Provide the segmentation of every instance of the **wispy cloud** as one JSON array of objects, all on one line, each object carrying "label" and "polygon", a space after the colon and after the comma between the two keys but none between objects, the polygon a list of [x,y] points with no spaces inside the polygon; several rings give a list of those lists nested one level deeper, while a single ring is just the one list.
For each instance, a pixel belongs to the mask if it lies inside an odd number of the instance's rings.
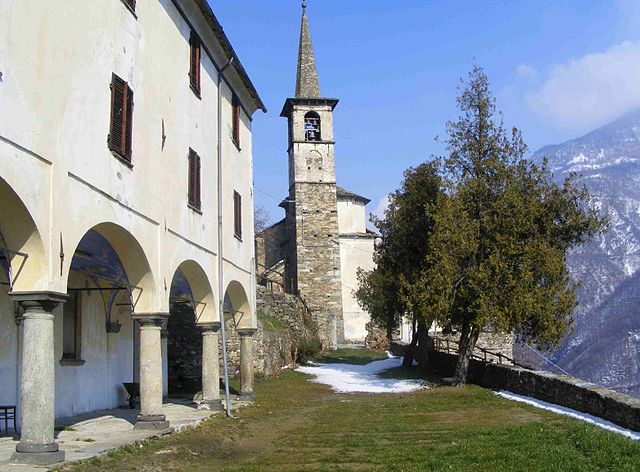
[{"label": "wispy cloud", "polygon": [[552,69],[538,90],[528,95],[527,100],[531,108],[542,117],[549,120],[554,124],[575,131],[583,131],[605,123],[628,111],[640,107],[640,42],[625,41],[612,47],[604,52],[592,53],[556,66]]},{"label": "wispy cloud", "polygon": [[535,68],[529,64],[527,64],[523,63],[523,64],[518,65],[516,69],[516,73],[519,77],[527,79],[532,79],[536,78],[537,74],[537,72]]},{"label": "wispy cloud", "polygon": [[[387,208],[389,204],[389,199],[388,195],[380,199],[378,203],[372,213],[374,215],[379,218],[384,218],[384,213]],[[374,225],[369,221],[367,221],[367,228],[374,230],[376,229]]]}]

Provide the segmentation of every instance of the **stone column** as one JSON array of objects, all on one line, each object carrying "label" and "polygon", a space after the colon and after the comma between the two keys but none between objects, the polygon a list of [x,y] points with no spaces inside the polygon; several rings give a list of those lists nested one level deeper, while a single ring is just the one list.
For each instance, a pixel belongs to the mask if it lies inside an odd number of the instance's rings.
[{"label": "stone column", "polygon": [[202,386],[203,398],[199,408],[214,411],[220,411],[224,409],[220,396],[219,353],[219,336],[220,322],[197,324],[202,333]]},{"label": "stone column", "polygon": [[66,301],[68,297],[64,294],[49,292],[15,292],[10,294],[13,300],[18,302],[24,310],[22,318],[23,341],[21,367],[22,371],[21,386],[21,436],[15,452],[9,461],[13,463],[39,465],[49,465],[64,460],[65,455],[54,439],[55,401],[55,364],[54,341],[54,316],[52,312],[57,305]]},{"label": "stone column", "polygon": [[168,336],[168,332],[165,325],[161,330],[161,346],[162,364],[163,386],[163,398],[168,398]]},{"label": "stone column", "polygon": [[139,354],[140,370],[140,397],[141,409],[134,429],[157,430],[167,429],[170,425],[162,411],[163,387],[163,379],[161,330],[164,322],[168,317],[169,313],[148,313],[144,314],[134,314],[133,318],[140,323],[140,350]]},{"label": "stone column", "polygon": [[241,328],[236,330],[240,337],[240,380],[241,386],[239,399],[242,401],[250,401],[255,398],[255,394],[253,390],[254,371],[253,358],[253,336],[257,330],[253,328]]}]

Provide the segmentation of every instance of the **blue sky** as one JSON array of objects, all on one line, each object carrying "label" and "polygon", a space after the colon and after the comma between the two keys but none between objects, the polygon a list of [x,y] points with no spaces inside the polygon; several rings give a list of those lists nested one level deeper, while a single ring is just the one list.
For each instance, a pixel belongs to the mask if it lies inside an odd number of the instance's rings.
[{"label": "blue sky", "polygon": [[[506,126],[520,128],[531,150],[577,137],[640,105],[640,0],[459,1],[453,0],[308,0],[308,12],[322,95],[341,99],[334,116],[338,185],[370,198],[369,213],[383,206],[386,194],[398,187],[405,169],[442,153],[443,145],[433,139],[438,135],[443,139],[446,121],[457,117],[455,102],[458,80],[467,74],[474,59],[488,75]],[[208,0],[270,112],[256,112],[253,121],[255,201],[270,212],[274,222],[283,217],[277,201],[288,193],[286,120],[278,116],[286,98],[294,94],[301,2],[294,0]]]}]

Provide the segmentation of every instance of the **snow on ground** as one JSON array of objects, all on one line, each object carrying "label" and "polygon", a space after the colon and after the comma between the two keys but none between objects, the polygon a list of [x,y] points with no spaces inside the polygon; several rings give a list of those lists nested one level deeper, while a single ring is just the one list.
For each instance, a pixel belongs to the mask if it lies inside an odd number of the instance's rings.
[{"label": "snow on ground", "polygon": [[315,376],[314,382],[330,385],[337,393],[396,393],[409,392],[424,388],[429,388],[429,384],[419,379],[390,379],[379,377],[378,374],[388,369],[402,366],[402,358],[395,357],[378,361],[374,361],[365,365],[341,364],[333,363],[299,367],[297,371]]},{"label": "snow on ground", "polygon": [[569,416],[573,418],[593,424],[604,429],[618,433],[636,441],[640,441],[640,432],[635,432],[624,428],[613,423],[586,413],[581,412],[565,407],[529,397],[502,390],[494,393],[497,395],[507,399],[524,403],[559,414]]}]

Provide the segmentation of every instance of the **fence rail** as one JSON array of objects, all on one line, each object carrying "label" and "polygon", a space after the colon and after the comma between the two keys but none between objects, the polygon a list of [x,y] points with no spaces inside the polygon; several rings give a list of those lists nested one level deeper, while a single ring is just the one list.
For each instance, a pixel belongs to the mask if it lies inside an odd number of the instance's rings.
[{"label": "fence rail", "polygon": [[[510,357],[499,352],[495,352],[476,346],[473,353],[472,358],[487,363],[509,364],[523,368],[530,369],[530,367],[521,364]],[[433,336],[434,346],[436,350],[450,354],[459,354],[459,342],[451,339],[435,336]]]}]

